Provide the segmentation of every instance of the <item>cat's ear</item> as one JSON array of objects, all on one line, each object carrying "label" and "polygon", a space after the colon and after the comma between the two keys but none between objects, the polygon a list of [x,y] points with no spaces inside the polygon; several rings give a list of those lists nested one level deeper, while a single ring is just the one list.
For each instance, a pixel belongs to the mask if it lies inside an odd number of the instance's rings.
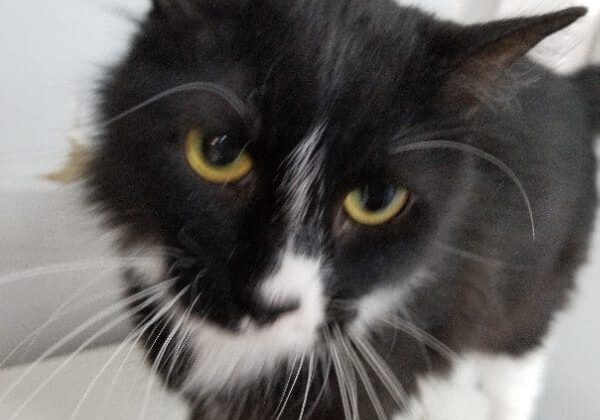
[{"label": "cat's ear", "polygon": [[483,97],[489,97],[507,73],[507,69],[546,37],[566,27],[587,13],[587,8],[575,7],[552,13],[531,17],[504,20],[450,29],[438,39],[437,49],[445,63],[445,92],[451,99],[475,103]]}]

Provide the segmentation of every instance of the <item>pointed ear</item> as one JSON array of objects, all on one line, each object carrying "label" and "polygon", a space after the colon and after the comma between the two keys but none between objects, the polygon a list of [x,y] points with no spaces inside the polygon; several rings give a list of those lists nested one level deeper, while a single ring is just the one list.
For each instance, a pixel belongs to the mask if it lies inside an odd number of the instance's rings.
[{"label": "pointed ear", "polygon": [[548,14],[526,18],[511,19],[457,28],[448,28],[440,34],[436,47],[444,63],[445,90],[443,94],[453,96],[452,100],[462,99],[455,96],[463,94],[462,100],[471,103],[480,101],[481,97],[493,96],[494,89],[500,86],[508,68],[545,38],[569,25],[587,13],[587,8],[575,7]]}]

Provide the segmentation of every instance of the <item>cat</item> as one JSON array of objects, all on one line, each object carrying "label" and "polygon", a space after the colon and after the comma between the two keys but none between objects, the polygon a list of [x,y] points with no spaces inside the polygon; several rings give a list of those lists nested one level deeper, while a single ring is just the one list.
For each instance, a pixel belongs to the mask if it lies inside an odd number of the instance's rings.
[{"label": "cat", "polygon": [[123,255],[145,256],[146,264],[128,264],[123,270],[137,331],[153,365],[166,385],[189,401],[192,420],[267,419],[529,420],[543,369],[545,343],[555,316],[566,306],[577,268],[585,261],[596,206],[594,136],[600,130],[600,68],[590,67],[570,76],[558,76],[524,56],[544,38],[584,16],[585,8],[572,8],[549,14],[463,26],[387,0],[155,0],[124,58],[103,78],[97,112],[104,124],[87,173],[88,198],[119,237],[118,246]]}]

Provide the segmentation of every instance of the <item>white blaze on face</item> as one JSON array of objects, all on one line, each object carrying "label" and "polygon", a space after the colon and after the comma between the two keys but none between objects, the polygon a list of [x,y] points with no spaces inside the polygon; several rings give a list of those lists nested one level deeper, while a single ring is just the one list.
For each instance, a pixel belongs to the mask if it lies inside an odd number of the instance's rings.
[{"label": "white blaze on face", "polygon": [[288,239],[288,245],[281,253],[275,269],[266,275],[257,287],[255,299],[264,307],[276,309],[290,305],[298,305],[297,309],[284,313],[269,324],[258,325],[249,317],[242,320],[239,331],[233,332],[227,331],[207,321],[193,321],[194,341],[197,354],[189,386],[197,392],[216,392],[241,387],[258,378],[271,376],[274,370],[285,364],[291,365],[312,351],[318,339],[319,328],[325,320],[326,300],[324,296],[323,274],[323,258],[306,256],[296,250],[295,243],[302,227],[309,223],[315,231],[319,230],[319,213],[309,221],[307,217],[311,201],[315,196],[318,202],[322,189],[321,173],[324,157],[319,145],[325,128],[325,124],[320,124],[302,141],[290,155],[283,168],[287,171],[280,192],[286,196],[286,206],[281,210],[286,214]]},{"label": "white blaze on face", "polygon": [[316,192],[317,201],[322,200],[322,184],[321,177],[323,168],[324,156],[323,151],[319,147],[326,125],[320,124],[298,145],[290,155],[287,161],[287,173],[282,186],[282,192],[287,195],[287,213],[291,231],[295,232],[301,224],[305,223],[311,197],[311,190]]},{"label": "white blaze on face", "polygon": [[264,281],[259,291],[259,297],[267,307],[280,307],[290,303],[299,303],[299,309],[282,316],[284,318],[289,317],[294,318],[295,323],[290,331],[292,335],[301,334],[304,338],[315,333],[315,327],[321,324],[324,320],[324,301],[322,279],[322,265],[320,260],[297,254],[289,248],[285,252],[277,270]]},{"label": "white blaze on face", "polygon": [[325,306],[321,276],[322,268],[320,260],[296,254],[288,250],[283,255],[277,269],[265,279],[258,293],[264,304],[280,304],[292,301],[299,303],[298,309],[286,313],[270,324],[259,326],[249,318],[245,320],[243,331],[229,332],[209,322],[195,320],[189,322],[194,330],[193,341],[196,351],[196,358],[188,387],[198,392],[210,392],[234,389],[245,385],[258,378],[270,376],[274,370],[284,364],[290,364],[309,353],[318,339],[318,328],[324,320]]}]

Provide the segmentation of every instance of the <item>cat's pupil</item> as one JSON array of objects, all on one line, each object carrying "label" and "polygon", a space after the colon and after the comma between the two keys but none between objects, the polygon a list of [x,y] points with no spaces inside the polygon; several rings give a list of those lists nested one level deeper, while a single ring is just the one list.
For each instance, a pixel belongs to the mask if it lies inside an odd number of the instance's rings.
[{"label": "cat's pupil", "polygon": [[372,212],[376,212],[387,208],[393,201],[397,194],[397,189],[393,185],[382,183],[375,183],[364,186],[361,190],[361,202],[364,209]]},{"label": "cat's pupil", "polygon": [[241,148],[238,142],[231,136],[227,134],[215,137],[210,137],[209,140],[203,143],[203,154],[206,160],[212,164],[218,166],[224,166],[229,164],[236,160],[236,158],[241,154]]}]

